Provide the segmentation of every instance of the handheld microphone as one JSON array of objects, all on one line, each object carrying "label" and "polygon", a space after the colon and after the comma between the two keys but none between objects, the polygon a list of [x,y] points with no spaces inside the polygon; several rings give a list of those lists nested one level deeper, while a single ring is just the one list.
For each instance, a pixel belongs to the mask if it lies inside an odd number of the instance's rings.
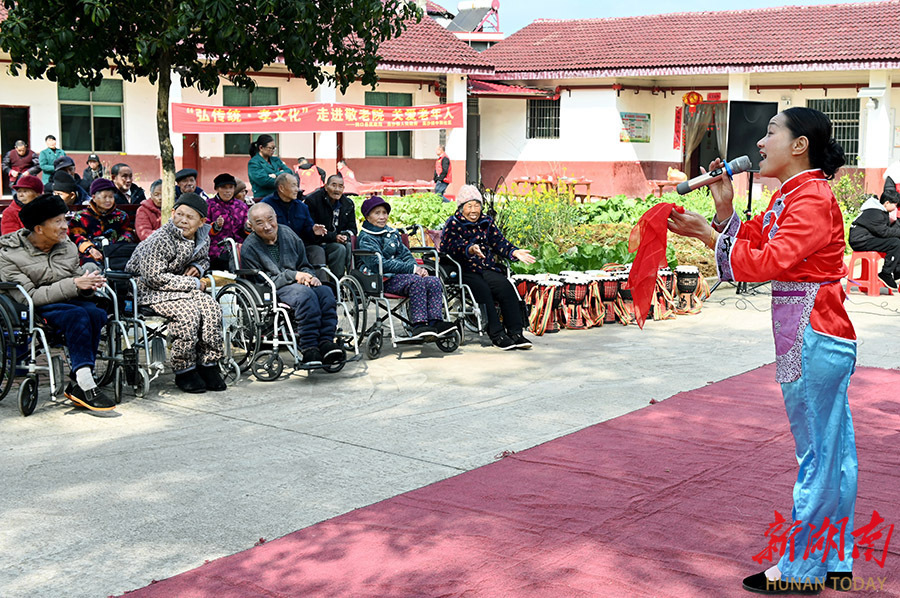
[{"label": "handheld microphone", "polygon": [[752,166],[751,159],[745,155],[725,163],[723,167],[700,175],[689,180],[679,183],[676,189],[678,193],[683,195],[701,187],[706,186],[718,180],[724,176],[731,178],[736,174],[749,170]]}]

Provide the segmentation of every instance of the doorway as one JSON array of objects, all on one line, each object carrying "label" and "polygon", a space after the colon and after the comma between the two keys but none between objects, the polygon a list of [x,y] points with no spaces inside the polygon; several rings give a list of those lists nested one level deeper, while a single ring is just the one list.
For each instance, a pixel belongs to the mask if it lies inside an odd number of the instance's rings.
[{"label": "doorway", "polygon": [[[0,106],[0,151],[4,154],[14,149],[15,140],[23,140],[30,144],[30,121],[29,108],[20,106]],[[6,177],[2,177],[2,194],[12,194]]]},{"label": "doorway", "polygon": [[466,175],[465,182],[469,184],[479,185],[481,181],[480,138],[480,124],[479,101],[478,97],[469,97],[467,102],[466,143]]}]

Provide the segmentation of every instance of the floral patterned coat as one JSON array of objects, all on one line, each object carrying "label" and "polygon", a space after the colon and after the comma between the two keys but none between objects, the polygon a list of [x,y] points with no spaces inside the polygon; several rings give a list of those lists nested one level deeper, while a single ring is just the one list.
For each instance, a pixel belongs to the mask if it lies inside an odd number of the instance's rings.
[{"label": "floral patterned coat", "polygon": [[199,278],[183,275],[184,271],[191,266],[197,267],[202,276],[209,268],[208,252],[210,243],[209,231],[211,227],[206,223],[198,229],[193,240],[185,238],[171,220],[139,244],[126,266],[126,271],[139,276],[138,283],[139,305],[148,305],[168,301],[191,298],[192,292],[201,288]]},{"label": "floral patterned coat", "polygon": [[126,213],[115,206],[106,212],[101,214],[92,200],[84,208],[76,213],[69,222],[68,235],[76,245],[83,262],[89,258],[88,253],[91,248],[95,248],[100,252],[100,248],[95,246],[94,240],[101,236],[107,238],[110,243],[137,243],[138,239],[133,227],[128,222],[128,217]]},{"label": "floral patterned coat", "polygon": [[[483,215],[474,223],[466,220],[458,210],[454,215],[450,216],[444,226],[441,238],[440,247],[442,251],[461,264],[464,272],[480,273],[486,270],[493,270],[501,273],[505,273],[494,259],[494,253],[514,261],[512,253],[518,249],[506,239],[490,217]],[[468,248],[475,244],[479,245],[485,255],[484,259],[468,253]]]}]

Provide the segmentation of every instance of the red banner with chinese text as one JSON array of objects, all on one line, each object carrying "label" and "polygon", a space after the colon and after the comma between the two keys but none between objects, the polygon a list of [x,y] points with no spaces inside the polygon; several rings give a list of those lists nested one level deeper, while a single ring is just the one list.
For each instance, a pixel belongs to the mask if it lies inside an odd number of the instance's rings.
[{"label": "red banner with chinese text", "polygon": [[175,103],[171,105],[172,128],[175,133],[269,133],[334,131],[339,132],[393,130],[445,129],[463,127],[463,103],[405,107],[388,107],[325,103],[248,107],[215,106]]}]

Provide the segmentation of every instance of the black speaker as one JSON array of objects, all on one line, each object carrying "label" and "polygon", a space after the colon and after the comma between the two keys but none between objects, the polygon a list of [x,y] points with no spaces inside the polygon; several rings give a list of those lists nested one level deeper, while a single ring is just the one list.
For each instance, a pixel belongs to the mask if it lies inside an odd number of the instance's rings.
[{"label": "black speaker", "polygon": [[752,165],[750,172],[759,172],[760,154],[756,143],[766,134],[768,123],[778,112],[778,102],[730,101],[729,106],[727,137],[727,162],[746,154],[750,158]]}]

